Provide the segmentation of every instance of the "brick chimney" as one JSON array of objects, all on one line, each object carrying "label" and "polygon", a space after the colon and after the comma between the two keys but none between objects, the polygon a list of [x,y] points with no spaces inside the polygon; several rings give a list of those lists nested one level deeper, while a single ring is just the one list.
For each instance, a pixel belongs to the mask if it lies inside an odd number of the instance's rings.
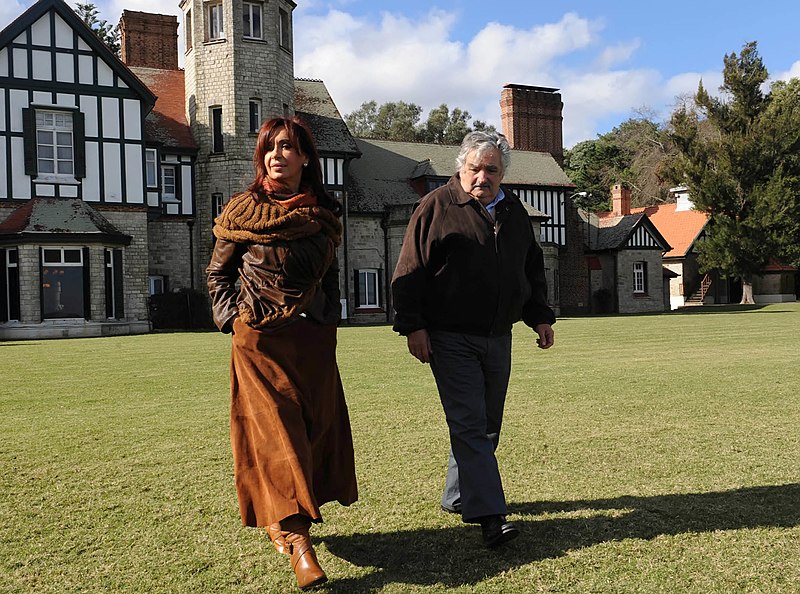
[{"label": "brick chimney", "polygon": [[550,153],[559,164],[563,163],[562,111],[564,106],[558,89],[512,84],[503,86],[500,100],[502,129],[511,146],[518,149]]},{"label": "brick chimney", "polygon": [[177,35],[178,21],[176,16],[156,14],[134,11],[124,10],[119,22],[121,53],[122,62],[131,67],[143,67],[173,70],[178,70],[178,52]]},{"label": "brick chimney", "polygon": [[631,190],[620,184],[615,184],[612,188],[611,192],[612,196],[612,216],[623,216],[631,214]]}]

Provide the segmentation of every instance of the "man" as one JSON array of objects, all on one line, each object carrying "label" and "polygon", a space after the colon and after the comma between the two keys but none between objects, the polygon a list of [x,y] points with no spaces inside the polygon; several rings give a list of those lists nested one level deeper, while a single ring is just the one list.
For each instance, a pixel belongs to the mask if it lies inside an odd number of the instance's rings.
[{"label": "man", "polygon": [[520,318],[537,332],[539,348],[547,349],[553,346],[555,315],[546,302],[547,291],[542,251],[535,239],[528,216],[519,199],[499,186],[510,161],[510,144],[498,133],[472,132],[464,138],[457,160],[457,173],[442,187],[436,189],[418,201],[408,226],[392,282],[395,316],[394,330],[407,337],[409,352],[423,363],[430,363],[449,428],[451,451],[441,509],[460,514],[465,522],[480,523],[485,544],[492,548],[517,537],[520,530],[506,518],[507,508],[495,454],[498,442],[511,364],[511,327]]}]

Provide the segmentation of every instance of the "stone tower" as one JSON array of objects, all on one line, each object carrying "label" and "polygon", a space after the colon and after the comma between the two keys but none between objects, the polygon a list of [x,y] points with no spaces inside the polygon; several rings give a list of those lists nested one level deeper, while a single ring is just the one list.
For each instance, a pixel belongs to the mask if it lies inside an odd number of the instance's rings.
[{"label": "stone tower", "polygon": [[549,152],[559,164],[563,163],[562,111],[563,103],[558,89],[514,84],[508,84],[503,87],[500,100],[502,128],[504,134],[513,148],[532,151]]},{"label": "stone tower", "polygon": [[209,260],[213,243],[212,228],[218,207],[232,195],[245,189],[254,176],[252,160],[258,126],[267,118],[294,114],[294,84],[292,12],[296,5],[292,0],[279,0],[267,2],[244,2],[240,0],[181,0],[180,7],[183,13],[185,86],[187,117],[198,146],[196,169],[196,195],[197,261],[195,266],[197,286],[205,286],[204,272]]}]

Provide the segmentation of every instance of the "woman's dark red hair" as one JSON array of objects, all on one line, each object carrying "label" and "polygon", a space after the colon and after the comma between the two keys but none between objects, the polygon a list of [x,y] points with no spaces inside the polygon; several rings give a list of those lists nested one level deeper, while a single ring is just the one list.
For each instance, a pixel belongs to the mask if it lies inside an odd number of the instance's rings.
[{"label": "woman's dark red hair", "polygon": [[263,183],[267,175],[267,170],[264,160],[265,154],[273,147],[275,138],[282,129],[286,130],[292,144],[308,157],[308,165],[303,167],[300,185],[302,191],[310,190],[317,196],[320,205],[326,207],[340,215],[342,209],[341,204],[326,192],[323,182],[323,177],[319,157],[312,133],[304,122],[295,116],[291,118],[274,118],[264,122],[260,128],[256,142],[254,154],[254,164],[256,175],[248,190],[263,195]]}]

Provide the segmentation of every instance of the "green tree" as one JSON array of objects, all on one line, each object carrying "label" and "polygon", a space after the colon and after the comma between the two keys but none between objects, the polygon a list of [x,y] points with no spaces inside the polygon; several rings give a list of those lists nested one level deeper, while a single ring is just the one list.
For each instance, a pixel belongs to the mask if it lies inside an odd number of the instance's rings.
[{"label": "green tree", "polygon": [[663,203],[668,199],[670,184],[667,177],[669,160],[675,148],[665,127],[655,121],[651,115],[643,114],[639,117],[628,119],[608,133],[601,135],[596,139],[584,141],[565,151],[564,167],[567,174],[580,190],[587,192],[588,196],[580,201],[580,207],[592,210],[608,210],[611,185],[624,182],[632,191],[633,206],[646,206]]},{"label": "green tree", "polygon": [[700,82],[693,106],[680,107],[672,116],[672,137],[680,150],[673,165],[677,181],[687,185],[696,207],[707,212],[710,218],[707,239],[699,245],[701,271],[719,270],[725,276],[740,277],[743,287],[742,303],[752,303],[752,280],[772,258],[800,264],[800,105],[800,81],[775,83],[766,94],[762,89],[769,75],[758,53],[756,42],[744,44],[740,54],[732,53],[724,58],[722,98],[711,97]]},{"label": "green tree", "polygon": [[84,23],[96,34],[99,39],[105,43],[114,54],[119,57],[121,52],[120,41],[120,36],[118,26],[112,26],[105,20],[100,20],[98,17],[99,12],[94,3],[84,3],[76,2],[74,10]]},{"label": "green tree", "polygon": [[344,119],[352,135],[359,137],[373,137],[374,135],[378,107],[376,101],[372,100],[362,103],[358,109],[346,115]]},{"label": "green tree", "polygon": [[419,141],[443,144],[459,144],[467,133],[476,130],[495,131],[494,127],[479,120],[474,121],[474,128],[470,127],[471,116],[468,111],[456,108],[451,111],[445,103],[430,111],[424,123],[419,124],[422,108],[414,103],[406,103],[402,101],[385,103],[378,106],[375,100],[363,102],[357,110],[345,115],[345,121],[352,134],[359,137],[404,141]]},{"label": "green tree", "polygon": [[374,133],[376,138],[400,141],[413,141],[417,139],[417,126],[422,111],[421,107],[413,103],[406,103],[402,101],[385,103],[379,107],[375,121]]}]

